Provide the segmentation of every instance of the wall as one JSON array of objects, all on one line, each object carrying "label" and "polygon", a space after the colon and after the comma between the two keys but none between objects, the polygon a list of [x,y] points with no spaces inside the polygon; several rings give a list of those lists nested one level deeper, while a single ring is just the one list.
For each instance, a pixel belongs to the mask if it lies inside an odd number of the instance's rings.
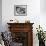
[{"label": "wall", "polygon": [[3,31],[1,30],[2,28],[2,0],[0,0],[0,31]]},{"label": "wall", "polygon": [[40,6],[41,12],[45,14],[46,12],[46,0],[40,0]]},{"label": "wall", "polygon": [[[34,23],[39,23],[39,20],[40,18],[39,18],[39,15],[40,15],[40,0],[39,1],[38,0],[35,0],[35,1],[34,0],[20,0],[20,1],[17,0],[4,0],[2,1],[2,22],[4,27],[9,19],[10,20],[10,19],[16,19],[19,20],[19,22],[24,22],[27,19],[27,20],[30,20],[31,22],[34,22]],[[18,5],[19,3],[20,5],[22,4],[22,5],[27,5],[27,16],[14,16],[14,5]],[[20,18],[18,19],[18,18]],[[21,1],[21,2],[20,1]],[[23,18],[23,19],[22,19]],[[38,20],[38,21],[37,21]]]},{"label": "wall", "polygon": [[46,18],[46,0],[40,0],[40,22],[44,30],[45,32],[46,30],[46,20],[45,22]]},{"label": "wall", "polygon": [[[40,0],[2,0],[2,23],[3,29],[1,30],[6,31],[8,30],[7,22],[11,19],[16,19],[20,21],[18,22],[25,22],[25,20],[30,20],[31,23],[34,23],[33,28],[33,44],[34,46],[38,46],[38,40],[36,36],[36,26],[37,28],[40,23]],[[27,5],[27,16],[14,16],[14,5]],[[37,40],[36,41],[36,39],[37,39]]]},{"label": "wall", "polygon": [[39,42],[37,37],[36,34],[36,26],[37,28],[40,23],[40,0],[32,0],[32,14],[33,18],[32,18],[34,23],[33,27],[34,27],[33,31],[34,29],[33,34],[33,44],[34,42],[33,46],[39,46]]}]

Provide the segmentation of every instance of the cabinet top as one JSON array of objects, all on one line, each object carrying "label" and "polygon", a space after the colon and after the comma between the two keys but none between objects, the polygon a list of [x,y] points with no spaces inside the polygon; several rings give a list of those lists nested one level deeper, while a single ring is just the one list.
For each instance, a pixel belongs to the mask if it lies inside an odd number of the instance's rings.
[{"label": "cabinet top", "polygon": [[35,23],[6,23],[9,25],[23,25],[28,24],[33,25]]}]

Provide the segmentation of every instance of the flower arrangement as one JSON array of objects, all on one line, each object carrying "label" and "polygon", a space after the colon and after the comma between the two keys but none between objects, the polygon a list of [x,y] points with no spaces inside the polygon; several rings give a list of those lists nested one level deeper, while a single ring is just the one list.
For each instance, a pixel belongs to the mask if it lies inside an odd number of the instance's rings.
[{"label": "flower arrangement", "polygon": [[42,27],[41,28],[39,24],[39,28],[35,28],[37,29],[37,33],[36,36],[38,36],[38,40],[41,41],[41,40],[45,41],[45,35],[43,30]]}]

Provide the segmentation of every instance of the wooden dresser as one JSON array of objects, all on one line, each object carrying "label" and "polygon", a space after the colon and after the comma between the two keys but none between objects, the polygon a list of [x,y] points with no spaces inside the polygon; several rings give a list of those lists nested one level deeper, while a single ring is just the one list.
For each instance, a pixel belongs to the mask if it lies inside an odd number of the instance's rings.
[{"label": "wooden dresser", "polygon": [[33,30],[31,29],[33,29],[32,25],[34,24],[32,23],[6,23],[10,26],[8,27],[10,32],[12,33],[12,37],[13,41],[20,43],[24,44],[21,46],[33,46]]}]

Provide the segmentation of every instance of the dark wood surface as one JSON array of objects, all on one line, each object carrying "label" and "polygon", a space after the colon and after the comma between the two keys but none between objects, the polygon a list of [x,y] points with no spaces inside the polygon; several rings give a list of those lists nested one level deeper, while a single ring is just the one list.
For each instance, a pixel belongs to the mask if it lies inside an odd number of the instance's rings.
[{"label": "dark wood surface", "polygon": [[[13,34],[14,31],[14,33],[19,32],[28,32],[28,38],[27,36],[28,40],[27,38],[28,43],[29,44],[25,46],[33,46],[33,30],[31,29],[33,29],[32,25],[34,24],[32,23],[6,23],[9,25],[8,29],[9,27],[9,32],[10,30]],[[15,36],[14,37],[15,39]]]}]

